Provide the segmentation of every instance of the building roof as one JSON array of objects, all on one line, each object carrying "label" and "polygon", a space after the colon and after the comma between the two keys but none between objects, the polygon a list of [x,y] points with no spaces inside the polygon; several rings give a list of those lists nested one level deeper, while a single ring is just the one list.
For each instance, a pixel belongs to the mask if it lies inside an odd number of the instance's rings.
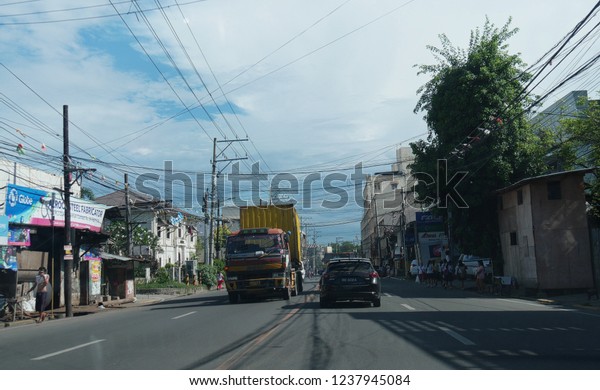
[{"label": "building roof", "polygon": [[[96,198],[96,202],[111,206],[122,207],[126,205],[125,198],[125,190],[119,190],[112,193]],[[147,204],[160,203],[162,200],[154,198],[150,195],[130,190],[129,195],[130,203],[139,205],[142,204]]]},{"label": "building roof", "polygon": [[495,191],[496,194],[502,194],[513,190],[535,181],[555,178],[557,179],[564,176],[575,174],[579,174],[583,175],[592,172],[595,168],[583,168],[581,169],[567,171],[555,172],[538,176],[526,178],[519,181],[501,189]]}]

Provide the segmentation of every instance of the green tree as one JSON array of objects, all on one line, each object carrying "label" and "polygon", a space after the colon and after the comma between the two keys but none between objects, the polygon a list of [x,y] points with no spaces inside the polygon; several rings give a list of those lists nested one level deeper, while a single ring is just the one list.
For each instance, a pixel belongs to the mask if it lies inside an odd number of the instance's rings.
[{"label": "green tree", "polygon": [[594,168],[593,177],[585,183],[586,193],[586,199],[590,206],[590,214],[597,219],[600,219],[600,182],[598,178],[600,163],[600,102],[593,100],[589,100],[585,106],[583,112],[575,118],[569,118],[563,119],[560,123],[560,127],[556,133],[557,141],[557,147],[554,155],[565,169]]},{"label": "green tree", "polygon": [[93,191],[89,188],[85,187],[81,187],[81,198],[84,199],[92,201],[96,200],[95,199],[95,195]]},{"label": "green tree", "polygon": [[[120,253],[128,253],[127,242],[127,233],[125,221],[112,221],[107,230],[110,235],[110,245],[111,250]],[[132,242],[134,246],[149,246],[152,251],[156,250],[158,248],[159,240],[155,234],[144,228],[136,225],[133,229],[132,234]]]},{"label": "green tree", "polygon": [[418,90],[420,97],[414,113],[422,111],[429,129],[428,138],[411,144],[416,159],[411,167],[414,176],[419,180],[414,207],[433,207],[432,211],[447,216],[448,207],[452,213],[451,223],[453,244],[459,246],[462,251],[499,258],[499,239],[496,208],[496,198],[494,191],[522,178],[540,173],[544,168],[543,157],[547,144],[532,132],[525,116],[525,108],[529,102],[521,97],[525,83],[530,79],[519,56],[508,53],[506,41],[519,31],[510,27],[511,19],[501,28],[496,28],[487,18],[482,32],[478,29],[471,32],[469,48],[465,50],[453,46],[445,35],[440,35],[441,48],[427,46],[439,63],[432,65],[419,65],[419,74],[431,74],[431,79]]}]

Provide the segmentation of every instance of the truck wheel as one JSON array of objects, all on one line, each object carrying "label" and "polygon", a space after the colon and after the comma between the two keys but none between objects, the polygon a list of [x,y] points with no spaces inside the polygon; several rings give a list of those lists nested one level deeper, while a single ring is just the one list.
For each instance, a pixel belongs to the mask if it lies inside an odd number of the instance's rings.
[{"label": "truck wheel", "polygon": [[290,298],[290,288],[288,287],[284,290],[283,295],[283,299],[285,300],[289,300]]},{"label": "truck wheel", "polygon": [[297,289],[298,293],[302,293],[303,291],[303,281],[301,272],[298,272],[296,278]]}]

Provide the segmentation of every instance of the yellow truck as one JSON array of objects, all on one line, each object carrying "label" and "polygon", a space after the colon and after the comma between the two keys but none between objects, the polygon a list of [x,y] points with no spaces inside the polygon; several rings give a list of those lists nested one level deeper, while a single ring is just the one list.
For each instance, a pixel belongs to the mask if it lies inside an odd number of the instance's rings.
[{"label": "yellow truck", "polygon": [[293,205],[268,205],[240,207],[240,230],[233,233],[227,238],[225,263],[226,283],[230,303],[236,303],[246,297],[281,297],[286,300],[302,291],[302,255],[301,251],[302,235],[299,219],[296,210]]}]

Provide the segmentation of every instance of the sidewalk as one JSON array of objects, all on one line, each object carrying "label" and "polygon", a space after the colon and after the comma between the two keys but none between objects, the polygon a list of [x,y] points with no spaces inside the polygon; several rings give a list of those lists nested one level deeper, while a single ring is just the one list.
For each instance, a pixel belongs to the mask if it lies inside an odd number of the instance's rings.
[{"label": "sidewalk", "polygon": [[[73,316],[79,316],[98,313],[103,311],[142,306],[149,305],[169,300],[174,298],[192,295],[198,295],[206,292],[210,290],[202,290],[195,293],[181,294],[138,294],[135,298],[125,299],[119,299],[103,302],[101,307],[99,304],[81,305],[72,305],[72,311]],[[23,318],[18,318],[14,321],[5,318],[0,321],[0,327],[10,327],[36,323],[38,317],[37,313],[32,312],[24,313]],[[59,308],[47,310],[48,317],[45,321],[52,321],[66,317],[66,310],[64,306]]]},{"label": "sidewalk", "polygon": [[[559,305],[567,307],[600,311],[600,300],[594,293],[591,297],[585,292],[571,293],[551,295],[540,293],[536,295],[526,295],[524,288],[507,288],[503,290],[494,290],[487,284],[485,292],[481,294],[477,292],[475,280],[465,280],[465,286],[464,291],[479,296],[496,296],[500,297],[513,298],[535,301],[542,304],[551,305]],[[460,290],[460,282],[456,280],[453,283],[454,287],[446,290],[438,282],[438,286],[432,288],[444,291],[452,291]],[[410,282],[414,282],[414,279],[404,279]],[[428,288],[424,284],[423,288]]]}]

